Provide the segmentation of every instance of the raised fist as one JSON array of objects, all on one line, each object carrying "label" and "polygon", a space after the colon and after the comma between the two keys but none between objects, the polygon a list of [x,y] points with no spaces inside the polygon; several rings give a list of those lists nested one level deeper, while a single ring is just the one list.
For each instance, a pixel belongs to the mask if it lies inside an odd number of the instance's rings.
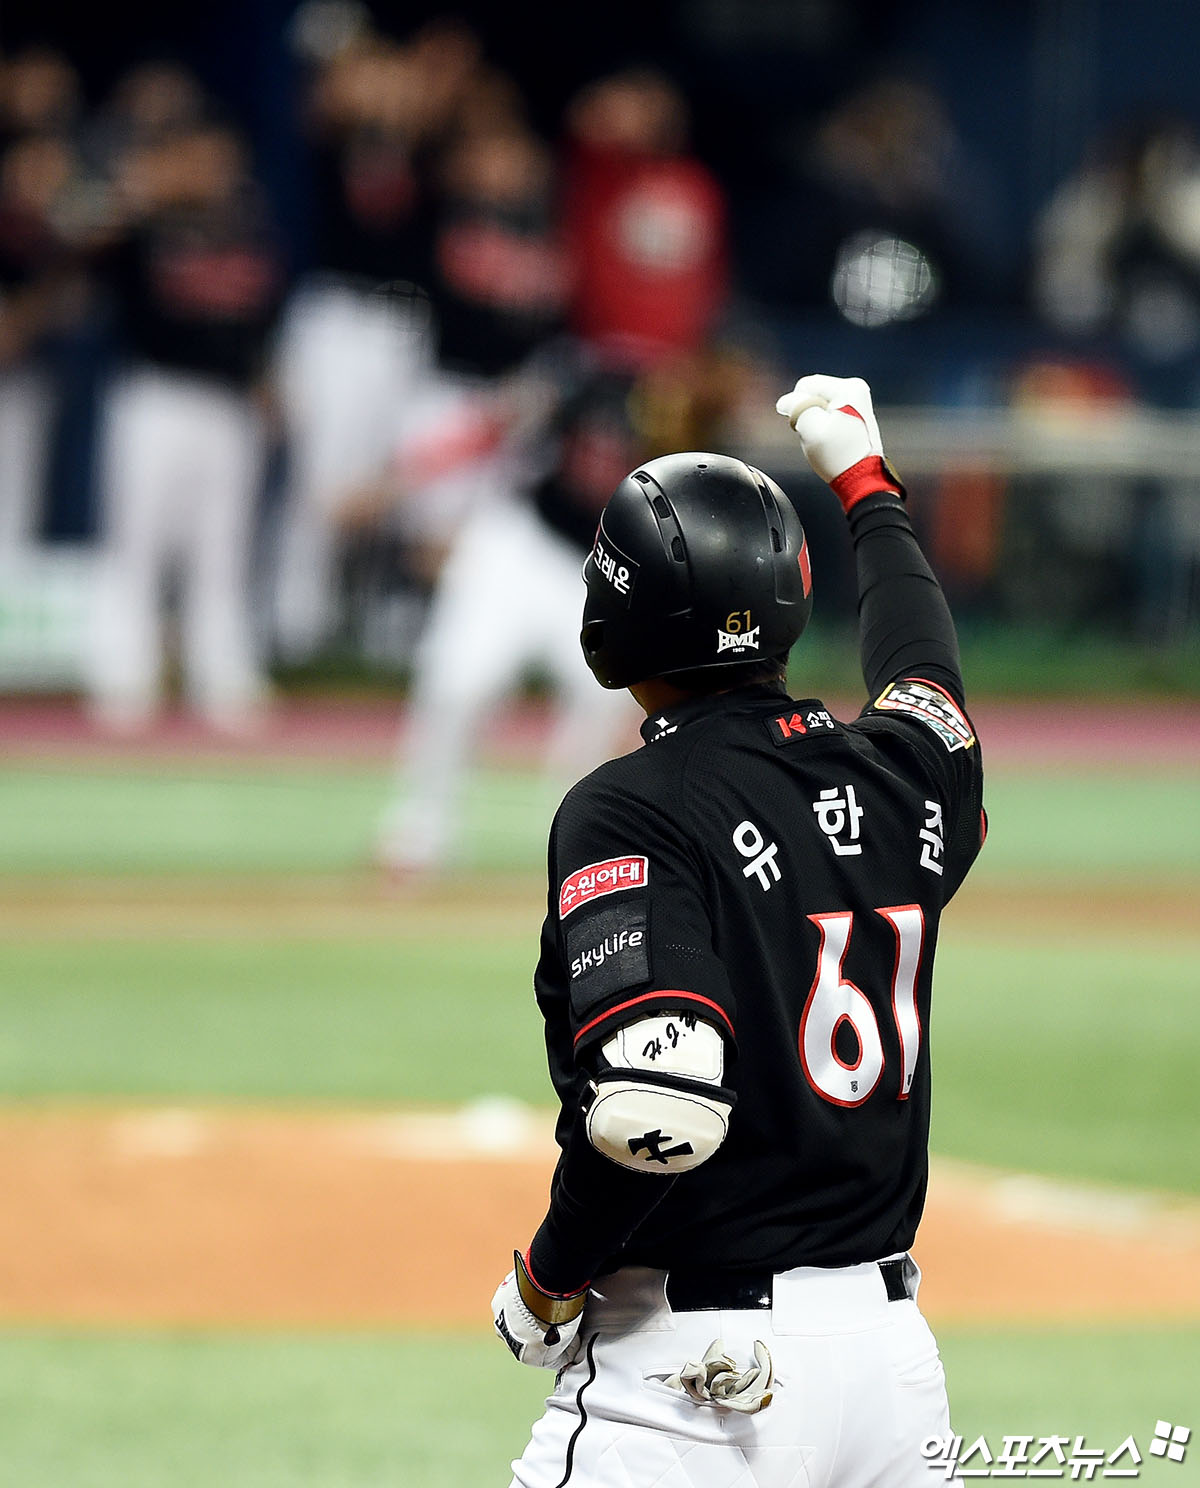
[{"label": "raised fist", "polygon": [[799,434],[806,457],[817,475],[831,485],[847,513],[859,501],[875,492],[888,492],[903,497],[904,489],[884,459],[882,441],[872,405],[870,388],[863,379],[813,374],[800,378],[792,391],[779,399],[776,408]]}]

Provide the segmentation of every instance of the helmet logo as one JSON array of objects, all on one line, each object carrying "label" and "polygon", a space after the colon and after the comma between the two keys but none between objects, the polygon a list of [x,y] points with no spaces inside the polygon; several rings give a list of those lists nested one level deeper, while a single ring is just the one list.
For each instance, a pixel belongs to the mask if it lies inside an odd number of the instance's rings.
[{"label": "helmet logo", "polygon": [[592,560],[598,572],[608,582],[627,605],[637,577],[639,565],[620,551],[604,532],[601,524],[596,533],[592,554]]},{"label": "helmet logo", "polygon": [[751,611],[732,611],[727,618],[725,629],[718,628],[717,635],[718,639],[717,646],[718,654],[731,650],[758,650],[760,626],[751,626]]}]

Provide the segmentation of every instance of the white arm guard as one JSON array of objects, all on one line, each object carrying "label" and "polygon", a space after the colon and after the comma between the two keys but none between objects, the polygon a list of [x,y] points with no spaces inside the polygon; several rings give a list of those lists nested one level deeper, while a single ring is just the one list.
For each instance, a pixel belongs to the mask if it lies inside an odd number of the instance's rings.
[{"label": "white arm guard", "polygon": [[691,1015],[658,1013],[628,1023],[601,1047],[602,1063],[592,1085],[594,1095],[585,1115],[588,1140],[599,1152],[629,1170],[670,1175],[694,1169],[713,1155],[725,1138],[735,1095],[721,1085],[724,1066],[724,1039],[714,1026]]}]

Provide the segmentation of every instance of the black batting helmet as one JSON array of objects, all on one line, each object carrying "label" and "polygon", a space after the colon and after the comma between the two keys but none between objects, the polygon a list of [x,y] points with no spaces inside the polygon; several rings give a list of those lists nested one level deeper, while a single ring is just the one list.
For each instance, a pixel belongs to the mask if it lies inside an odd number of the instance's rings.
[{"label": "black batting helmet", "polygon": [[587,588],[580,641],[588,664],[602,687],[619,689],[654,677],[712,667],[736,666],[786,654],[803,631],[811,613],[811,578],[804,530],[788,498],[775,481],[740,460],[714,453],[672,454],[649,461],[623,480],[606,505],[583,574]]}]

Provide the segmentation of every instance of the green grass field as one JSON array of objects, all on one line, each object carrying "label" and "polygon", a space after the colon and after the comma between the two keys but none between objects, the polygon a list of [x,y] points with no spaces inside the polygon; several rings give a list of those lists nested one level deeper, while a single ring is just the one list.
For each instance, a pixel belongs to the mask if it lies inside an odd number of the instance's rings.
[{"label": "green grass field", "polygon": [[[0,1100],[384,1104],[457,1102],[500,1091],[542,1105],[549,1099],[529,982],[540,910],[544,832],[552,802],[530,774],[483,771],[471,792],[472,844],[462,881],[407,900],[383,893],[362,866],[385,785],[378,768],[157,761],[140,770],[108,764],[10,765],[0,782]],[[1200,1195],[1200,922],[1150,912],[1160,896],[1200,889],[1200,784],[1184,771],[1042,775],[995,769],[988,790],[993,834],[964,895],[962,924],[945,919],[933,1031],[936,1151],[958,1158],[1108,1183]],[[22,1331],[0,1333],[0,1484],[29,1488],[289,1488],[318,1483],[328,1488],[467,1488],[503,1482],[550,1378],[517,1369],[486,1336]],[[960,1432],[1082,1435],[1110,1450],[1132,1431],[1144,1448],[1158,1417],[1200,1427],[1200,1329],[944,1331],[941,1335]],[[1200,1482],[1200,1442],[1183,1465],[1150,1463],[1145,1481]],[[1038,915],[1019,913],[1023,895],[1043,903]]]},{"label": "green grass field", "polygon": [[[366,1334],[36,1333],[0,1335],[0,1439],[5,1444],[1,1481],[26,1488],[219,1488],[477,1488],[508,1482],[507,1463],[520,1452],[553,1377],[518,1368],[490,1337]],[[1132,1433],[1146,1459],[1140,1480],[1178,1488],[1200,1481],[1194,1450],[1182,1465],[1150,1460],[1146,1451],[1157,1420],[1195,1421],[1200,1329],[942,1332],[939,1340],[952,1388],[956,1429],[968,1444],[982,1433],[995,1453],[1006,1435],[1065,1436],[1110,1454]]]}]

